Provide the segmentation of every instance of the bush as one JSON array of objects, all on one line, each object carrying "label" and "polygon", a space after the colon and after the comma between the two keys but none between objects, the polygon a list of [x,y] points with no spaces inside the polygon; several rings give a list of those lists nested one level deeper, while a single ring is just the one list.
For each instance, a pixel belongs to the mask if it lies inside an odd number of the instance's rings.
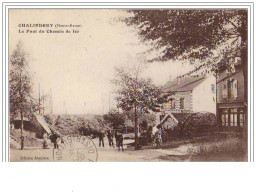
[{"label": "bush", "polygon": [[191,136],[207,134],[212,133],[217,130],[217,119],[215,115],[211,113],[193,113],[186,116],[181,123],[181,121],[179,121],[179,125],[177,126],[179,135],[183,137],[184,136]]}]

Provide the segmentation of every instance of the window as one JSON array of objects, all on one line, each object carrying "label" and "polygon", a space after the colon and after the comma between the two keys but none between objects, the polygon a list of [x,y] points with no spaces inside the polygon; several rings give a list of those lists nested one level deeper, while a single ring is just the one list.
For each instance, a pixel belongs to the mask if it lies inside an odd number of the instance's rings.
[{"label": "window", "polygon": [[220,112],[221,125],[224,126],[238,127],[237,126],[243,127],[244,125],[244,118],[243,109],[241,108],[233,108],[231,109],[221,109]]},{"label": "window", "polygon": [[228,126],[228,120],[229,122],[228,117],[228,109],[223,109],[221,112],[221,118],[222,126]]},{"label": "window", "polygon": [[164,109],[167,110],[169,109],[169,104],[167,103],[164,104]]},{"label": "window", "polygon": [[234,88],[233,86],[234,99],[235,98],[239,97],[238,96],[238,82],[235,78],[233,81]]},{"label": "window", "polygon": [[226,126],[230,125],[228,123],[229,120],[228,119],[228,114],[225,114],[225,126]]},{"label": "window", "polygon": [[222,85],[222,97],[225,99],[236,99],[238,95],[238,81],[235,79],[227,79],[229,80],[224,81]]},{"label": "window", "polygon": [[230,118],[230,126],[237,126],[237,109],[231,109]]},{"label": "window", "polygon": [[222,126],[225,126],[225,115],[223,114],[222,113],[221,118]]},{"label": "window", "polygon": [[224,98],[228,98],[228,94],[227,87],[228,89],[227,85],[228,87],[228,82],[226,81],[224,81],[222,87],[222,97]]},{"label": "window", "polygon": [[175,109],[175,99],[171,98],[169,103],[170,105],[170,109]]},{"label": "window", "polygon": [[229,80],[228,91],[228,97],[232,99],[238,98],[237,97],[237,80],[233,79],[231,79]]},{"label": "window", "polygon": [[244,110],[240,109],[239,118],[239,123],[240,127],[243,127],[244,125],[244,116],[243,111]]},{"label": "window", "polygon": [[180,109],[184,109],[184,98],[180,98]]}]

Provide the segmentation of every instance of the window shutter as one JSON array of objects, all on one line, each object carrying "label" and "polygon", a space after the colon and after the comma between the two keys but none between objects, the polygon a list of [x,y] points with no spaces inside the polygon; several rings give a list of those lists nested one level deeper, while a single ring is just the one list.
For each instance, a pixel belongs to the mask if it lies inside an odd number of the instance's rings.
[{"label": "window shutter", "polygon": [[228,81],[227,80],[223,82],[222,89],[222,97],[224,98],[228,98]]},{"label": "window shutter", "polygon": [[235,98],[239,97],[238,96],[238,81],[236,79],[232,82],[234,82],[233,91],[234,89],[233,93]]}]

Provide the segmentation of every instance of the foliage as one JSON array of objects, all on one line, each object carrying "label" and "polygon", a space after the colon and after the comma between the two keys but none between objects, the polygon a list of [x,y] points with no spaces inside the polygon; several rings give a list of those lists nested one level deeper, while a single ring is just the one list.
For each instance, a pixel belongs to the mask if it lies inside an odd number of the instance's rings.
[{"label": "foliage", "polygon": [[[135,27],[138,31],[139,36],[143,42],[148,43],[148,45],[152,45],[148,52],[154,56],[147,60],[150,61],[186,60],[192,63],[201,64],[194,70],[187,74],[189,75],[198,76],[205,73],[214,72],[216,76],[218,72],[227,69],[231,69],[235,64],[234,59],[240,57],[239,63],[242,67],[244,79],[244,107],[247,108],[248,75],[247,64],[247,40],[248,26],[247,22],[248,18],[246,9],[177,9],[137,10],[127,10],[133,15],[125,19],[126,24]],[[245,109],[245,115],[247,119],[247,109]],[[183,75],[180,77],[187,76],[188,75]]]},{"label": "foliage", "polygon": [[182,9],[169,10],[165,9],[163,10],[129,10],[134,15],[125,20],[128,25],[135,26],[139,31],[139,35],[143,41],[150,41],[154,47],[161,50],[160,54],[152,60],[166,61],[170,59],[188,59],[193,60],[195,59],[204,60],[213,55],[213,51],[217,49],[221,44],[228,42],[232,43],[238,41],[240,37],[242,42],[242,47],[247,47],[247,10],[238,9],[204,10],[188,10]]},{"label": "foliage", "polygon": [[135,140],[135,149],[139,149],[138,130],[138,113],[142,114],[147,113],[151,110],[152,111],[156,111],[157,106],[165,101],[166,97],[161,95],[161,89],[152,84],[151,80],[147,80],[139,77],[139,73],[141,72],[140,65],[131,70],[126,70],[123,68],[116,68],[116,79],[112,80],[112,81],[117,87],[116,93],[117,95],[116,99],[118,108],[119,106],[123,110],[130,111],[134,111],[134,118]]},{"label": "foliage", "polygon": [[104,120],[111,124],[112,127],[114,128],[118,128],[118,126],[124,126],[125,118],[124,120],[124,115],[119,113],[117,110],[111,110],[108,114],[104,114],[103,116]]},{"label": "foliage", "polygon": [[95,134],[95,133],[99,132],[103,132],[111,128],[109,126],[107,123],[103,118],[102,116],[94,115],[45,115],[44,118],[51,130],[61,136],[73,134],[77,133],[81,133],[85,135]]},{"label": "foliage", "polygon": [[[147,122],[149,124],[147,125],[152,125],[155,121],[155,114],[153,113],[138,112],[137,114],[138,116],[138,123],[142,124],[143,123]],[[123,114],[124,116],[128,121],[129,119],[132,123],[136,122],[133,120],[135,119],[135,115],[134,110],[127,111],[123,110],[122,116]]]},{"label": "foliage", "polygon": [[136,74],[134,75],[127,71],[121,68],[116,68],[117,77],[113,81],[113,82],[118,88],[116,91],[117,95],[116,99],[118,104],[118,107],[122,108],[124,110],[132,110],[137,109],[140,111],[147,113],[151,110],[155,111],[156,107],[161,103],[165,101],[164,97],[161,96],[161,89],[152,84],[151,80],[147,80],[142,78],[139,78]]},{"label": "foliage", "polygon": [[189,113],[185,115],[184,115],[177,113],[173,115],[179,120],[178,130],[181,135],[202,134],[207,133],[216,130],[217,126],[217,119],[215,115],[216,114],[208,113],[202,113],[198,112],[200,113]]},{"label": "foliage", "polygon": [[10,112],[11,120],[20,117],[23,121],[23,117],[31,118],[33,112],[37,111],[38,107],[31,95],[32,91],[32,85],[31,78],[29,72],[27,60],[27,55],[22,46],[22,42],[19,42],[16,48],[13,52],[10,58],[9,88],[10,98]]}]

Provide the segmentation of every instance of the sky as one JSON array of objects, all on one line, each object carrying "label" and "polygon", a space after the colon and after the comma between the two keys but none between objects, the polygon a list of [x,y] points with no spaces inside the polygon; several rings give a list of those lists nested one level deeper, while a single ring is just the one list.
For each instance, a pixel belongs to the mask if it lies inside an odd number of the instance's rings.
[{"label": "sky", "polygon": [[[94,114],[100,114],[107,113],[110,109],[115,107],[115,103],[113,91],[114,87],[110,82],[114,77],[114,67],[125,66],[129,66],[138,62],[138,54],[148,49],[147,45],[141,42],[137,34],[136,30],[121,22],[117,22],[117,18],[128,16],[127,12],[123,10],[113,9],[52,9],[12,9],[9,15],[9,50],[10,54],[15,48],[18,42],[22,42],[25,50],[29,55],[28,62],[33,81],[33,96],[38,99],[39,89],[39,83],[41,94],[48,94],[51,89],[52,94],[53,110],[54,114],[85,114],[89,113]],[[160,62],[149,63],[142,76],[146,78],[151,78],[154,84],[160,86],[179,75],[193,69],[193,66],[179,62],[168,61],[164,63]],[[25,28],[19,27],[19,24],[56,24],[67,25],[72,24],[81,26],[76,28]],[[26,33],[26,30],[40,30],[38,29],[64,30],[79,30],[79,33],[37,33]],[[24,34],[18,31],[24,30]]]}]

